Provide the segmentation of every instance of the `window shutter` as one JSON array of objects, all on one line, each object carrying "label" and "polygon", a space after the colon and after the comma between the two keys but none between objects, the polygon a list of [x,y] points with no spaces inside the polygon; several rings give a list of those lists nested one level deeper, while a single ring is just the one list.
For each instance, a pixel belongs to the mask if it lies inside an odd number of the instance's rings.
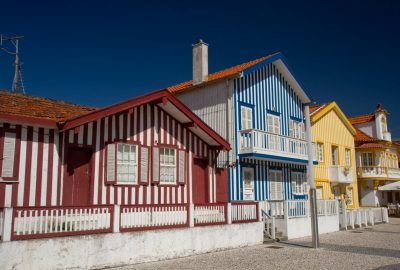
[{"label": "window shutter", "polygon": [[270,183],[270,198],[271,200],[275,200],[277,199],[276,192],[276,181],[272,180]]},{"label": "window shutter", "polygon": [[290,120],[289,132],[289,136],[292,137],[294,137],[293,128],[294,130],[294,121],[292,120]]},{"label": "window shutter", "polygon": [[153,147],[153,153],[152,158],[153,162],[152,166],[153,166],[152,174],[153,172],[152,178],[152,182],[156,184],[158,184],[160,180],[160,169],[159,152],[159,148],[157,147]]},{"label": "window shutter", "polygon": [[186,152],[183,150],[179,150],[178,152],[179,156],[178,169],[178,180],[179,184],[185,184],[186,180],[186,169],[185,164],[186,158]]},{"label": "window shutter", "polygon": [[243,130],[247,128],[246,125],[246,121],[247,115],[245,107],[242,106],[241,109],[241,129]]},{"label": "window shutter", "polygon": [[11,132],[5,132],[4,135],[4,146],[3,159],[2,174],[1,172],[2,177],[15,177],[14,172],[15,150],[16,138],[16,134]]},{"label": "window shutter", "polygon": [[116,180],[116,166],[115,168],[116,160],[116,155],[115,144],[113,143],[109,143],[111,144],[108,144],[106,149],[107,155],[107,173],[106,182],[109,183],[114,183]]},{"label": "window shutter", "polygon": [[297,193],[296,186],[296,174],[292,172],[291,174],[292,180],[291,182],[292,186],[292,192],[293,194]]},{"label": "window shutter", "polygon": [[268,116],[268,132],[272,133],[274,132],[273,125],[273,120],[272,116]]},{"label": "window shutter", "polygon": [[149,147],[143,146],[141,147],[140,148],[140,183],[142,184],[146,184],[148,183],[149,167]]},{"label": "window shutter", "polygon": [[274,117],[274,133],[276,134],[280,134],[280,124],[279,117]]},{"label": "window shutter", "polygon": [[282,200],[283,196],[282,183],[280,179],[277,179],[276,184],[276,199],[278,200]]}]

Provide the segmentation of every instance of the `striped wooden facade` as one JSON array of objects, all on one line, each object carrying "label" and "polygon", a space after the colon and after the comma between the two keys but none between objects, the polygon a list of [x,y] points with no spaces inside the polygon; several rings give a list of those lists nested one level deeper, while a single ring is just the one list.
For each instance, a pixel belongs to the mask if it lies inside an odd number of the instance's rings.
[{"label": "striped wooden facade", "polygon": [[[207,171],[209,175],[208,192],[208,203],[217,202],[217,191],[215,161],[217,152],[206,143],[157,105],[151,104],[146,104],[90,122],[73,129],[64,131],[43,127],[20,124],[12,125],[6,122],[1,123],[0,129],[15,129],[16,135],[16,152],[18,156],[18,162],[13,164],[18,167],[18,181],[0,182],[0,207],[31,206],[55,206],[62,205],[63,197],[63,183],[66,172],[66,153],[69,146],[76,146],[93,149],[91,161],[90,184],[90,205],[120,204],[136,205],[157,204],[184,204],[192,202],[192,195],[189,191],[192,179],[191,170],[194,156],[208,159],[208,166]],[[117,141],[134,141],[144,146],[170,146],[185,150],[189,173],[185,185],[154,185],[150,180],[147,184],[127,185],[120,185],[106,184],[105,177],[106,173],[105,164],[105,144]]]},{"label": "striped wooden facade", "polygon": [[230,169],[229,179],[230,187],[230,200],[243,200],[243,180],[242,169],[247,166],[249,161],[254,164],[255,175],[254,188],[254,199],[259,200],[266,200],[270,199],[268,175],[268,171],[272,168],[282,170],[283,200],[298,199],[305,199],[307,195],[293,195],[291,188],[291,170],[306,172],[306,165],[273,160],[257,159],[240,158],[238,154],[238,142],[241,118],[241,114],[240,107],[245,105],[253,107],[253,128],[264,131],[268,131],[267,122],[267,118],[268,114],[280,115],[280,125],[281,135],[289,136],[289,123],[291,119],[297,119],[303,122],[303,104],[299,97],[275,65],[270,63],[248,73],[241,77],[234,80],[234,102],[235,110],[234,114],[235,120],[235,131],[236,137],[234,150],[237,157],[238,163],[236,167]]}]

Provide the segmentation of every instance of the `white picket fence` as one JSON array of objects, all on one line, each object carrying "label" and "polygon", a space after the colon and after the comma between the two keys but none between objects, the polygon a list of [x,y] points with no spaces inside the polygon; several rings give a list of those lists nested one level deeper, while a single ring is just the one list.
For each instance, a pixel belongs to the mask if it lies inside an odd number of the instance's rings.
[{"label": "white picket fence", "polygon": [[258,208],[256,203],[232,203],[232,221],[233,223],[240,222],[257,221],[258,217]]},{"label": "white picket fence", "polygon": [[385,223],[389,222],[387,208],[382,207],[378,208],[365,208],[351,209],[347,209],[345,204],[342,200],[342,205],[340,211],[340,228],[346,230],[350,228],[353,229],[357,227],[359,228],[368,226],[372,226],[376,223]]},{"label": "white picket fence", "polygon": [[338,215],[338,207],[339,201],[337,200],[317,200],[317,212],[318,216],[323,216]]},{"label": "white picket fence", "polygon": [[226,205],[224,204],[211,204],[207,205],[205,204],[203,205],[194,205],[194,225],[222,224],[226,222]]},{"label": "white picket fence", "polygon": [[112,229],[111,223],[112,213],[112,206],[99,206],[97,207],[56,207],[34,208],[15,208],[13,212],[13,220],[12,239],[24,239],[51,236],[52,235],[70,235],[79,234],[83,232],[110,232]]},{"label": "white picket fence", "polygon": [[161,206],[121,206],[121,213],[120,230],[122,231],[140,229],[144,229],[166,227],[177,227],[186,226],[188,221],[188,205],[163,205]]},{"label": "white picket fence", "polygon": [[260,206],[261,210],[262,210],[271,217],[283,218],[284,214],[284,201],[282,200],[279,200],[275,201],[260,201]]},{"label": "white picket fence", "polygon": [[290,201],[285,201],[287,210],[287,214],[288,218],[292,218],[307,217],[309,214],[309,201],[307,200],[288,200]]}]

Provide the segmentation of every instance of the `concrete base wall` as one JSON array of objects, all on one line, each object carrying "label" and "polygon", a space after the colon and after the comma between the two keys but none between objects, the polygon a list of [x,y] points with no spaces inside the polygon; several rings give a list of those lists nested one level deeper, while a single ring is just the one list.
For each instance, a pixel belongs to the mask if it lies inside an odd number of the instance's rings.
[{"label": "concrete base wall", "polygon": [[263,222],[254,222],[229,225],[211,226],[178,229],[104,234],[55,238],[6,242],[0,243],[0,269],[83,269],[125,265],[180,257],[226,249],[259,244],[263,243]]},{"label": "concrete base wall", "polygon": [[[311,236],[312,232],[311,231],[311,217],[305,217],[303,218],[294,218],[288,219],[288,224],[286,232],[286,235],[288,239],[300,238],[301,237]],[[329,216],[318,216],[318,226],[320,234],[334,232],[339,231],[339,215],[333,215]]]}]

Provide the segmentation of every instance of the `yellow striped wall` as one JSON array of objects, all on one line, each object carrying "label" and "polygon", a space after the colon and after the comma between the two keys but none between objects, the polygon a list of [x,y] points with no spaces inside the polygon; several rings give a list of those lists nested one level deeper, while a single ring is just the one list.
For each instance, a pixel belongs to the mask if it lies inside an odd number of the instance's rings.
[{"label": "yellow striped wall", "polygon": [[[357,178],[354,139],[353,135],[341,119],[336,111],[332,109],[330,110],[324,115],[315,121],[312,121],[312,134],[314,143],[321,142],[324,144],[324,161],[319,163],[318,165],[314,165],[315,183],[316,188],[318,187],[322,187],[322,195],[324,199],[334,199],[334,188],[340,189],[340,196],[342,200],[347,189],[353,189],[353,204],[348,207],[355,208],[359,207],[358,198]],[[352,184],[344,184],[334,185],[329,182],[328,171],[329,166],[332,165],[332,159],[331,146],[333,145],[338,146],[339,154],[339,165],[345,165],[345,149],[347,148],[351,150],[351,167],[353,170],[353,180]],[[312,118],[317,118],[313,116]]]}]

